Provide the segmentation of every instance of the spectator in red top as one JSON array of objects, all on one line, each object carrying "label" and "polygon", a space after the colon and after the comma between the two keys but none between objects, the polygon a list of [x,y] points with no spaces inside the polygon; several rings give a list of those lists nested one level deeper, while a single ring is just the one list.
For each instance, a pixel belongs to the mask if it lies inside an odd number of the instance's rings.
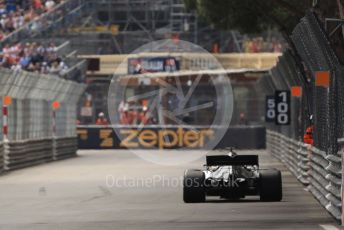
[{"label": "spectator in red top", "polygon": [[43,8],[43,4],[42,4],[41,0],[34,0],[32,1],[33,7],[37,10],[38,9],[42,9]]},{"label": "spectator in red top", "polygon": [[143,124],[144,125],[149,124],[151,120],[150,119],[149,113],[148,115],[147,112],[148,108],[145,106],[144,106],[141,113],[139,115],[139,124]]},{"label": "spectator in red top", "polygon": [[121,117],[120,123],[123,125],[132,125],[134,122],[136,115],[136,113],[132,111],[129,111],[129,110],[128,106],[125,106],[123,110],[123,114],[122,112]]},{"label": "spectator in red top", "polygon": [[313,145],[313,125],[312,125],[308,127],[307,127],[306,131],[304,135],[304,142],[308,144]]},{"label": "spectator in red top", "polygon": [[106,118],[105,117],[104,113],[102,112],[100,112],[98,116],[98,119],[96,121],[96,125],[107,125],[109,124]]},{"label": "spectator in red top", "polygon": [[304,135],[304,142],[308,144],[313,145],[313,133],[314,125],[312,124],[313,122],[313,115],[310,115],[310,119],[309,117],[311,125],[307,127],[307,128]]}]

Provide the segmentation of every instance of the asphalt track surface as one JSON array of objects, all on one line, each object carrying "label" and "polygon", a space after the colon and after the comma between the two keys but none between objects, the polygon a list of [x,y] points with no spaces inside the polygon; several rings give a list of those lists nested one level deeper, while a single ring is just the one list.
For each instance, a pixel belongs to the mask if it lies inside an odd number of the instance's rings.
[{"label": "asphalt track surface", "polygon": [[[189,164],[174,166],[163,166],[145,161],[128,151],[122,150],[105,150],[103,151],[79,151],[79,157],[20,170],[0,176],[0,229],[50,230],[61,229],[67,230],[114,229],[231,229],[239,230],[257,229],[307,229],[312,230],[321,229],[332,230],[341,229],[332,218],[286,169],[283,165],[264,151],[258,151],[262,167],[275,167],[281,170],[283,175],[284,197],[282,202],[264,203],[259,201],[254,197],[237,202],[230,202],[213,198],[204,203],[198,204],[184,204],[182,200],[182,189],[179,180],[186,168],[199,168],[204,162],[204,158]],[[179,154],[181,153],[166,152],[160,154]],[[252,151],[244,151],[240,153],[252,153]]]}]

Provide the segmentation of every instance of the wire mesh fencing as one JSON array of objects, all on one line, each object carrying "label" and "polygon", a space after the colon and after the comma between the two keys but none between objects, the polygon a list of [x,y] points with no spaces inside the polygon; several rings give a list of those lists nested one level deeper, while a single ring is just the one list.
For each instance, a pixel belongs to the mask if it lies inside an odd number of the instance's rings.
[{"label": "wire mesh fencing", "polygon": [[[2,124],[0,133],[3,141],[0,145],[0,157],[4,160],[1,169],[10,170],[72,156],[76,154],[77,145],[76,140],[76,115],[77,101],[85,89],[85,85],[70,81],[65,80],[52,75],[43,75],[21,71],[13,71],[6,69],[0,69],[1,80],[0,81],[1,88],[0,95],[3,98],[7,97],[11,99],[10,102],[3,105],[3,113],[1,113],[1,121],[6,121],[6,124]],[[57,102],[59,106],[52,106]]]},{"label": "wire mesh fencing", "polygon": [[[337,219],[341,220],[341,172],[342,168],[341,159],[344,131],[344,67],[339,61],[334,51],[321,23],[313,12],[308,12],[294,30],[291,37],[296,50],[288,50],[280,57],[276,66],[271,70],[270,75],[261,79],[258,85],[266,95],[271,95],[277,90],[291,90],[294,85],[302,88],[302,94],[297,97],[292,95],[290,104],[291,110],[290,125],[284,126],[278,126],[273,123],[267,124],[267,147],[277,157],[286,164],[302,183],[308,186],[309,190],[326,209]],[[313,127],[313,146],[306,147],[302,139],[308,127]]]}]

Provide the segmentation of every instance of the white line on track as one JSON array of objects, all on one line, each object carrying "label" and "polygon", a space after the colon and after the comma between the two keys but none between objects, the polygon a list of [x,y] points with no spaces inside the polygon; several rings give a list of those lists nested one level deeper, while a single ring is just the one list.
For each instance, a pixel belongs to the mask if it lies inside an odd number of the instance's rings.
[{"label": "white line on track", "polygon": [[325,230],[340,230],[338,228],[332,225],[321,225],[319,226]]}]

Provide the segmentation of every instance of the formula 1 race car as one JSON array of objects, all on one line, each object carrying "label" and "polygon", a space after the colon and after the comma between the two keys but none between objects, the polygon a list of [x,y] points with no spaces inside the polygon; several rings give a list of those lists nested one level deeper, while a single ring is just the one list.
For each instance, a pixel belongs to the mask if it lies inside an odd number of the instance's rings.
[{"label": "formula 1 race car", "polygon": [[231,149],[227,155],[207,155],[205,168],[204,170],[190,169],[185,171],[183,185],[183,198],[185,203],[191,203],[204,202],[207,195],[208,196],[219,196],[222,198],[236,200],[236,199],[245,198],[245,196],[255,196],[259,195],[261,201],[281,201],[282,197],[282,185],[281,172],[276,169],[259,169],[258,155],[238,155]]}]

